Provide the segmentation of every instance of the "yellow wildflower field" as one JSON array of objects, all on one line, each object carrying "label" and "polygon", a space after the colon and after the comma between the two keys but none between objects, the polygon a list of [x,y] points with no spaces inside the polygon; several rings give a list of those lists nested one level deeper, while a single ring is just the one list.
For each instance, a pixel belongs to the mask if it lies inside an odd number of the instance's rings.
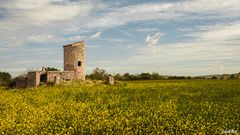
[{"label": "yellow wildflower field", "polygon": [[169,81],[144,81],[126,82],[127,85],[110,86],[102,84],[83,84],[73,83],[69,85],[42,86],[37,88],[17,89],[10,89],[0,88],[0,134],[219,134],[227,130],[239,131],[240,123],[240,80],[187,80]]}]

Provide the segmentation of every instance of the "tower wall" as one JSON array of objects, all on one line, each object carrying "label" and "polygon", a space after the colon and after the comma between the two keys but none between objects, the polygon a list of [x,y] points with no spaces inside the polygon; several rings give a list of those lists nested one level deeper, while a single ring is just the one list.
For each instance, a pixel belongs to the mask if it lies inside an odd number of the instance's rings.
[{"label": "tower wall", "polygon": [[32,72],[28,72],[27,79],[27,86],[31,87],[35,87],[39,86],[40,82],[40,73],[38,71],[34,71]]},{"label": "tower wall", "polygon": [[65,45],[64,48],[64,71],[74,71],[74,75],[76,79],[86,80],[85,79],[85,42],[83,41],[75,43],[69,45]]}]

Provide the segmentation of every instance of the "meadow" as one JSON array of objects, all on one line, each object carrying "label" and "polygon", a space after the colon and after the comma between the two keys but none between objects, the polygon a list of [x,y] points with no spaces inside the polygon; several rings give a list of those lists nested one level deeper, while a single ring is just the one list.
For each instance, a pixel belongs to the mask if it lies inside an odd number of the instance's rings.
[{"label": "meadow", "polygon": [[4,88],[0,88],[0,134],[219,134],[224,130],[234,129],[239,131],[240,123],[240,80],[180,80],[176,81],[166,80],[164,81],[136,81],[119,84],[115,86],[111,86],[95,83],[80,84],[76,83],[51,86],[42,86],[37,88],[17,89],[13,89],[9,90]]}]

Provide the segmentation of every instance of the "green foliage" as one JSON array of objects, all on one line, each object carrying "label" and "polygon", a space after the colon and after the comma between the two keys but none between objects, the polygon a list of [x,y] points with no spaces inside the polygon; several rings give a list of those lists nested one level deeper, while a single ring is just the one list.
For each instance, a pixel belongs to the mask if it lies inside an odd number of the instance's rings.
[{"label": "green foliage", "polygon": [[230,77],[230,79],[235,79],[234,75],[232,74]]},{"label": "green foliage", "polygon": [[11,79],[11,75],[7,72],[0,72],[0,86],[6,86],[10,83]]},{"label": "green foliage", "polygon": [[169,76],[168,79],[175,80],[180,80],[187,79],[191,79],[191,77],[187,76],[189,77],[183,76]]},{"label": "green foliage", "polygon": [[55,84],[55,82],[47,82],[46,84],[49,86],[54,86]]},{"label": "green foliage", "polygon": [[151,79],[154,80],[163,80],[166,79],[162,76],[158,74],[160,73],[154,72],[151,74]]},{"label": "green foliage", "polygon": [[133,75],[133,74],[126,73],[124,74],[123,75],[123,80],[127,80],[125,81],[132,80],[141,80],[141,76],[138,74]]},{"label": "green foliage", "polygon": [[151,74],[147,73],[141,73],[141,75],[140,75],[142,80],[151,80],[152,78]]},{"label": "green foliage", "polygon": [[111,86],[100,84],[95,84],[88,80],[85,84],[73,83],[69,85],[62,84],[51,87],[46,85],[38,88],[29,88],[25,90],[6,90],[0,87],[0,133],[5,134],[188,134],[221,134],[222,130],[236,129],[240,127],[240,85],[239,80],[166,80],[158,81],[137,81],[127,82],[127,85]]},{"label": "green foliage", "polygon": [[56,68],[48,67],[47,67],[46,70],[49,71],[61,71],[57,69]]},{"label": "green foliage", "polygon": [[105,79],[109,76],[108,75],[104,69],[101,69],[97,68],[93,70],[92,74],[86,76],[86,78],[90,79],[101,80],[107,80]]},{"label": "green foliage", "polygon": [[117,73],[114,77],[115,80],[123,80],[123,76],[118,73],[118,75]]},{"label": "green foliage", "polygon": [[162,76],[158,74],[160,73],[154,72],[152,74],[148,73],[134,74],[126,73],[121,76],[120,74],[115,75],[114,78],[117,80],[123,80],[127,81],[132,80],[162,80],[166,79]]},{"label": "green foliage", "polygon": [[214,76],[210,79],[218,79],[216,78],[218,77]]}]

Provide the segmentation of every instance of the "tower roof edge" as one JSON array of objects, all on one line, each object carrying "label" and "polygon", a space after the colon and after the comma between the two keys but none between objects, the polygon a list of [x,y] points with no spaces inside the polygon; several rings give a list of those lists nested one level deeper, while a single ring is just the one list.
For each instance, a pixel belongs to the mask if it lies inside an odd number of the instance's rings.
[{"label": "tower roof edge", "polygon": [[81,41],[77,42],[65,45],[62,47],[75,46],[84,45],[85,43],[85,41]]}]

